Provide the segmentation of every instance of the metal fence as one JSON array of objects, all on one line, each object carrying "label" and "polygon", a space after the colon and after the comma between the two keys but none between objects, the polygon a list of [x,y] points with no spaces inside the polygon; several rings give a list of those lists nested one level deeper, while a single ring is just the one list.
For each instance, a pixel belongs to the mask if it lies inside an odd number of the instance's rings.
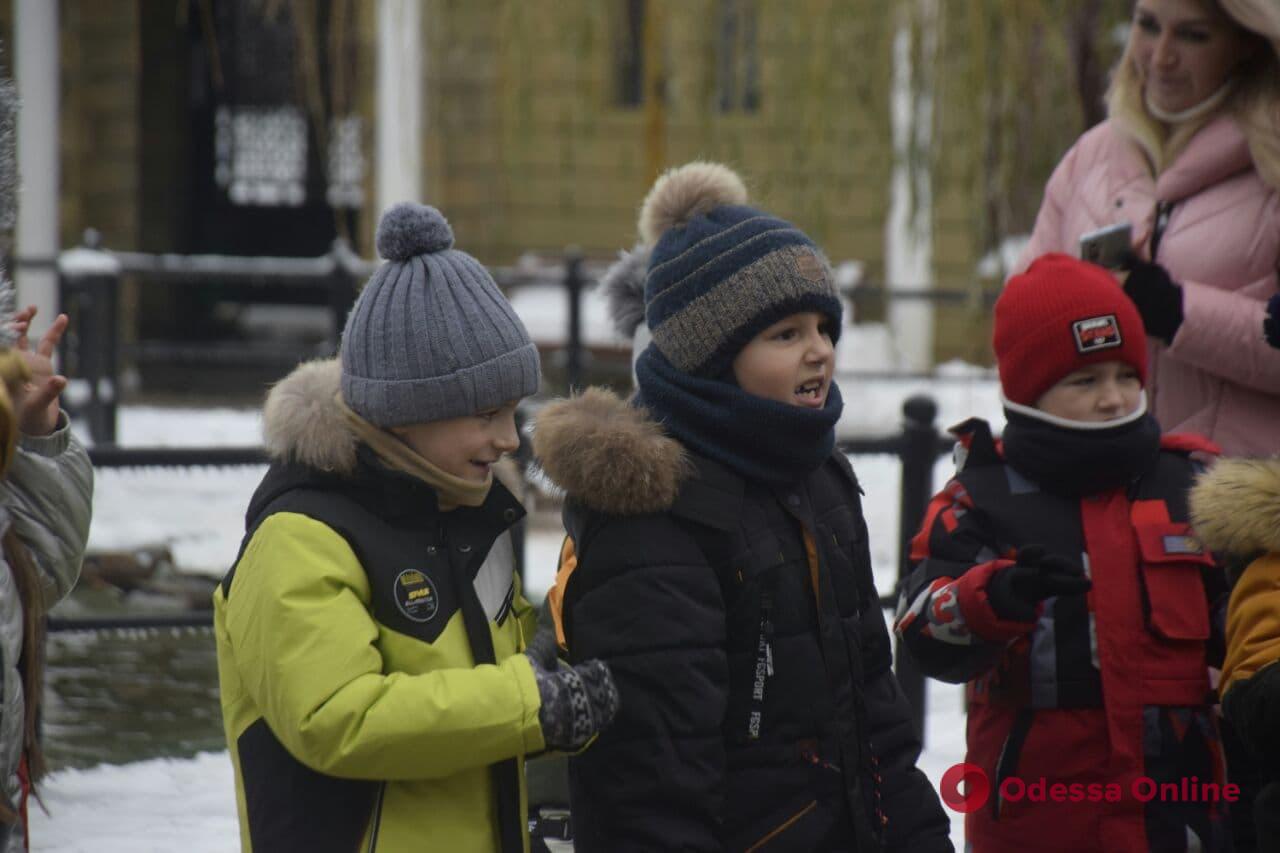
[{"label": "metal fence", "polygon": [[[62,253],[58,261],[61,307],[74,317],[61,354],[73,377],[88,384],[87,399],[78,407],[96,444],[114,444],[122,358],[120,300],[121,282],[127,277],[143,286],[186,288],[208,284],[224,288],[228,300],[244,304],[308,302],[327,305],[331,317],[328,338],[315,352],[279,352],[284,361],[335,354],[343,325],[361,284],[375,271],[379,263],[357,256],[343,240],[336,240],[327,255],[311,258],[180,255],[104,251],[93,231],[89,230],[83,246]],[[535,268],[516,267],[494,268],[495,279],[506,291],[527,285],[554,283],[562,288],[566,301],[564,364],[567,387],[582,387],[588,358],[583,341],[582,300],[584,291],[595,283],[600,266],[588,263],[575,249],[567,249],[556,263]],[[998,292],[967,287],[917,288],[886,287],[861,283],[844,293],[856,305],[895,300],[991,306]],[[135,356],[169,362],[249,363],[256,355],[238,346],[215,342],[138,341],[130,349]]]},{"label": "metal fence", "polygon": [[[315,258],[165,255],[103,251],[91,229],[83,246],[59,255],[60,308],[74,318],[71,332],[63,341],[62,361],[73,378],[84,381],[89,392],[79,409],[96,444],[113,444],[116,440],[116,423],[122,358],[120,298],[122,280],[127,277],[142,285],[184,288],[213,284],[223,289],[228,300],[242,304],[307,302],[326,305],[330,313],[330,330],[326,341],[312,352],[280,352],[283,361],[336,354],[345,319],[362,283],[377,269],[379,263],[356,256],[342,239],[336,240],[328,254]],[[567,299],[567,317],[565,366],[569,387],[581,387],[585,363],[582,330],[581,292],[595,280],[580,254],[570,249],[555,267],[494,269],[496,280],[504,290],[539,283],[555,283],[562,287]],[[130,347],[134,355],[168,363],[248,363],[256,354],[215,341],[194,342],[140,341]]]}]

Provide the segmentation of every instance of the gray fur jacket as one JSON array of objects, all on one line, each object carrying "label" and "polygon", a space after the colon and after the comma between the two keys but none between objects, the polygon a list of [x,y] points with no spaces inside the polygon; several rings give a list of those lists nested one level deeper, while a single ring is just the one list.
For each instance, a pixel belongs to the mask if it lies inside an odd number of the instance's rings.
[{"label": "gray fur jacket", "polygon": [[[71,433],[65,415],[60,416],[59,428],[47,437],[22,436],[9,473],[0,484],[0,535],[12,526],[33,557],[44,584],[46,607],[51,606],[70,592],[79,576],[90,524],[94,474],[86,450]],[[0,567],[0,759],[0,780],[6,800],[16,805],[20,790],[17,772],[23,749],[24,703],[22,681],[17,668],[23,640],[23,615],[14,577],[7,564]],[[15,826],[8,839],[21,849],[22,831]],[[11,849],[0,843],[0,851]]]}]

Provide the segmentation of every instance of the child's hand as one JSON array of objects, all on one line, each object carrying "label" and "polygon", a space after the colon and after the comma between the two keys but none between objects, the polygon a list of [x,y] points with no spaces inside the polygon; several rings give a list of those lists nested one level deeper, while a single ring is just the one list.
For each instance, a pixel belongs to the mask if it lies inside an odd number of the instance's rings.
[{"label": "child's hand", "polygon": [[530,657],[531,663],[541,702],[538,712],[545,745],[548,750],[571,752],[580,749],[612,721],[619,707],[619,694],[607,664],[593,659],[572,667],[563,667],[553,671],[545,670],[535,658]]},{"label": "child's hand", "polygon": [[1045,599],[1053,596],[1084,593],[1091,589],[1092,584],[1080,565],[1067,557],[1048,553],[1042,545],[1026,545],[1018,551],[1016,564],[995,572],[988,583],[987,593],[992,608],[1002,618],[1020,622],[1033,622],[1036,618],[1036,606]]},{"label": "child's hand", "polygon": [[68,316],[60,313],[32,351],[28,339],[31,323],[38,310],[33,304],[14,315],[12,326],[19,336],[14,348],[21,354],[31,373],[31,378],[18,393],[15,403],[20,431],[27,435],[41,436],[51,434],[57,427],[60,407],[59,397],[67,384],[67,378],[54,372],[52,357],[68,326]]}]

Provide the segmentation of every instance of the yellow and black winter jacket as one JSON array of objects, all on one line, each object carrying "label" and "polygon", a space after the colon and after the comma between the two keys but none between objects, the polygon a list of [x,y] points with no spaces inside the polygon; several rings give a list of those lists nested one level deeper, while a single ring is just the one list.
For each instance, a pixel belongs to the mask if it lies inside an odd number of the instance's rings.
[{"label": "yellow and black winter jacket", "polygon": [[526,850],[522,758],[544,747],[538,720],[539,695],[529,662],[521,652],[536,617],[520,593],[507,529],[524,514],[516,500],[496,481],[483,506],[440,512],[434,490],[415,478],[388,470],[356,442],[334,406],[337,365],[304,365],[273,391],[264,425],[275,460],[250,503],[241,554],[213,596],[224,729],[235,769],[242,848],[247,851],[317,851]]},{"label": "yellow and black winter jacket", "polygon": [[1251,806],[1257,834],[1256,848],[1241,844],[1249,829],[1236,820],[1237,849],[1280,850],[1280,459],[1223,459],[1199,479],[1189,498],[1196,533],[1206,545],[1224,556],[1229,566],[1239,571],[1229,600],[1226,625],[1226,654],[1220,684],[1223,711],[1259,770],[1257,798]]},{"label": "yellow and black winter jacket", "polygon": [[1253,713],[1245,708],[1280,710],[1280,611],[1280,458],[1264,460],[1234,459],[1223,460],[1200,478],[1189,496],[1195,531],[1208,547],[1225,555],[1228,563],[1242,569],[1232,589],[1227,618],[1227,650],[1220,685],[1226,711],[1237,710],[1234,722],[1245,736],[1255,727],[1259,747],[1269,744],[1274,753],[1269,760],[1280,779],[1280,717],[1265,713],[1256,726],[1249,725]]}]

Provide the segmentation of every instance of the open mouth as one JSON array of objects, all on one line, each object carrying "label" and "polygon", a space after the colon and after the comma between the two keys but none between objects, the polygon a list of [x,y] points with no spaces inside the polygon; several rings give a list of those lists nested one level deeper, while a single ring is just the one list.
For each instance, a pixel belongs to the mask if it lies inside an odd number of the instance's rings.
[{"label": "open mouth", "polygon": [[823,379],[818,378],[809,381],[795,388],[794,395],[800,404],[815,407],[823,404],[825,395],[825,383]]}]

